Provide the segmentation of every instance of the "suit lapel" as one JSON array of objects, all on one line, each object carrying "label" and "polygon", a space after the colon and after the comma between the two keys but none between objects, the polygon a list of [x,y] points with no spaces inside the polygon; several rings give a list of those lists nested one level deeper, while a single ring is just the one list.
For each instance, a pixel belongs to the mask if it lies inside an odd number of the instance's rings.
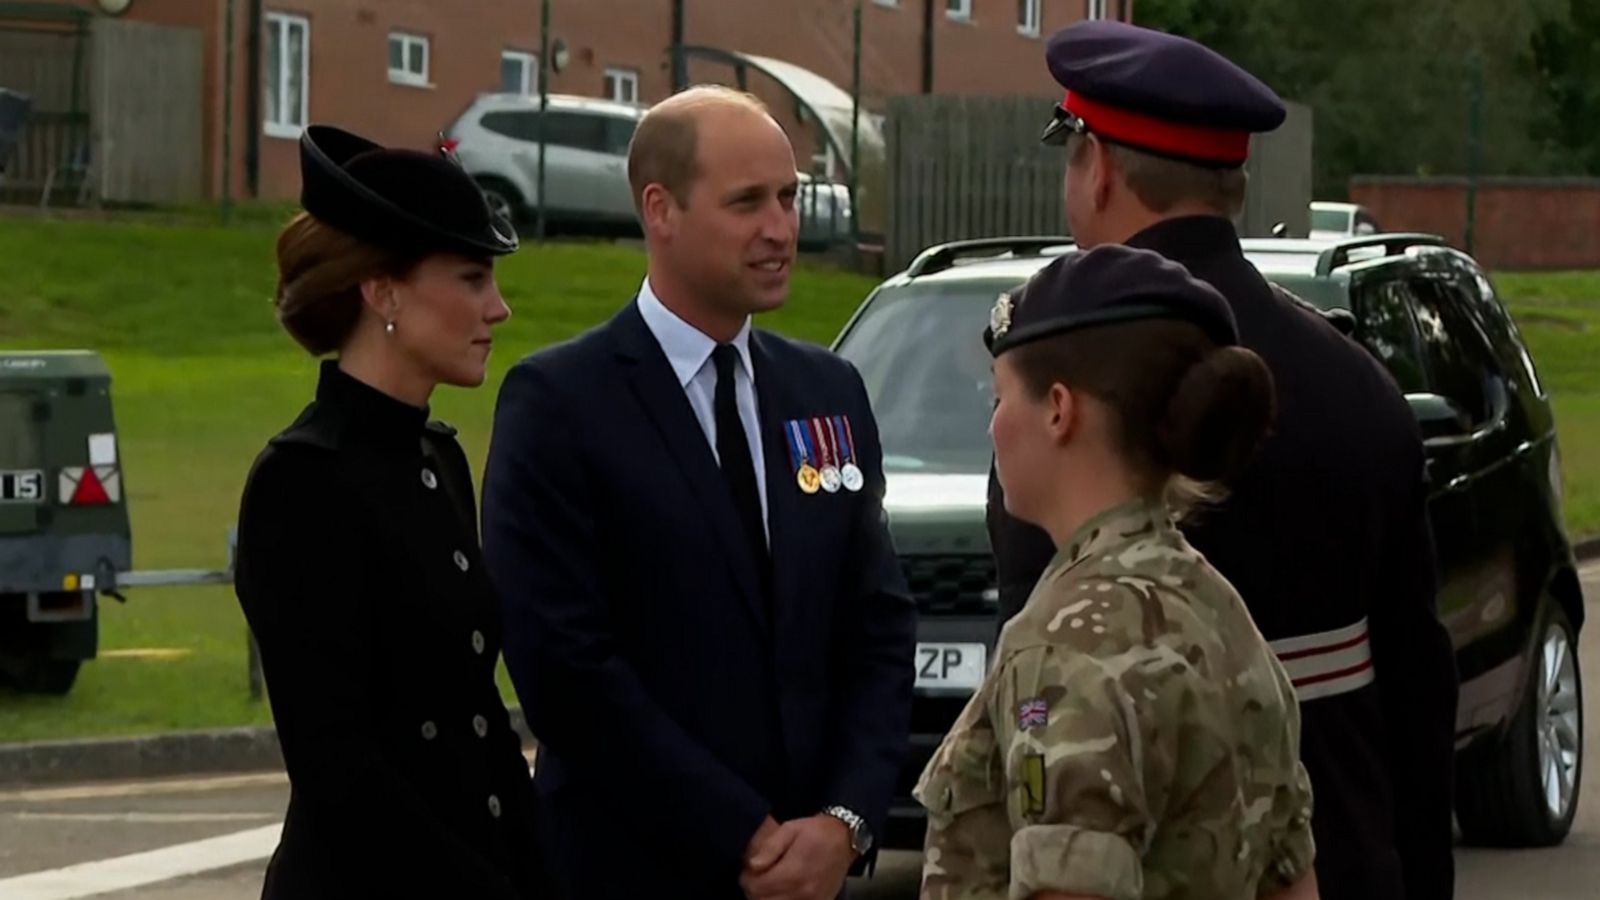
[{"label": "suit lapel", "polygon": [[731,496],[704,433],[670,363],[638,311],[635,300],[611,322],[618,341],[619,355],[628,367],[627,382],[659,433],[713,528],[732,577],[757,621],[764,627],[768,623],[755,564],[750,556]]}]

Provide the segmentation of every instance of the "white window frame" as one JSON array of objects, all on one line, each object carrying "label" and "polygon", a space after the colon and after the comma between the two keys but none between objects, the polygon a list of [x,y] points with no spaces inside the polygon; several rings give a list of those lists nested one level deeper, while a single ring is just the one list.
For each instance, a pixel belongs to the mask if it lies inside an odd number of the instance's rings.
[{"label": "white window frame", "polygon": [[431,41],[428,36],[399,30],[389,31],[386,47],[386,61],[388,57],[388,51],[397,40],[402,43],[402,64],[408,66],[411,57],[410,48],[418,44],[422,49],[422,73],[416,73],[407,68],[396,69],[391,66],[387,69],[390,83],[422,87],[431,87],[429,79],[431,67]]},{"label": "white window frame", "polygon": [[1026,19],[1018,22],[1018,33],[1030,37],[1037,37],[1041,35],[1042,19],[1042,0],[1022,0],[1026,5]]},{"label": "white window frame", "polygon": [[[310,86],[309,82],[310,38],[310,18],[295,14],[267,11],[266,16],[266,27],[280,42],[279,71],[268,75],[268,89],[279,93],[278,102],[279,120],[263,119],[263,132],[266,136],[298,140],[309,120]],[[295,27],[303,32],[300,80],[302,94],[299,106],[301,116],[298,122],[288,120],[287,115],[293,104],[288,102],[289,64],[288,35]]]},{"label": "white window frame", "polygon": [[538,54],[516,49],[508,48],[502,51],[501,57],[503,62],[509,60],[516,60],[522,63],[524,76],[520,92],[523,96],[536,96],[539,92],[540,65]]},{"label": "white window frame", "polygon": [[633,95],[632,100],[617,96],[617,92],[608,90],[606,99],[616,102],[636,105],[640,104],[640,75],[639,70],[621,67],[606,67],[604,71],[603,83],[612,82],[618,86],[631,82]]},{"label": "white window frame", "polygon": [[885,7],[894,8],[899,7],[899,0],[873,0],[874,4]]},{"label": "white window frame", "polygon": [[1110,0],[1086,0],[1086,18],[1092,20],[1103,20],[1110,18]]},{"label": "white window frame", "polygon": [[950,19],[962,21],[970,21],[972,17],[972,12],[973,0],[954,0],[958,4],[957,8],[952,9],[950,6],[950,0],[946,0],[946,16]]}]

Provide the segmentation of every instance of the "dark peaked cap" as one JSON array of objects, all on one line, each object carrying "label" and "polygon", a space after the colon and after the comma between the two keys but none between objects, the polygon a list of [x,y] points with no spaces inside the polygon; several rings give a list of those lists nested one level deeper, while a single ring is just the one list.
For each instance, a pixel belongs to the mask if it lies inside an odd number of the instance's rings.
[{"label": "dark peaked cap", "polygon": [[306,127],[300,141],[302,183],[301,204],[310,215],[353,236],[382,247],[417,253],[451,251],[470,256],[497,256],[514,252],[520,246],[512,224],[493,214],[476,182],[452,158],[405,149],[390,149],[333,126],[313,125]]},{"label": "dark peaked cap", "polygon": [[1284,103],[1272,89],[1239,66],[1198,42],[1162,32],[1114,21],[1084,21],[1059,30],[1047,41],[1046,58],[1050,74],[1067,93],[1041,138],[1047,143],[1063,143],[1068,133],[1086,131],[1129,147],[1200,164],[1223,167],[1239,166],[1247,159],[1250,134],[1278,129],[1287,115]]},{"label": "dark peaked cap", "polygon": [[1236,322],[1229,305],[1216,289],[1192,276],[1186,268],[1152,251],[1108,243],[1092,250],[1067,253],[1036,273],[1018,292],[999,295],[983,338],[995,357],[1024,344],[1079,329],[1150,319],[1170,319],[1190,322],[1203,330],[1219,347],[1238,343]]}]

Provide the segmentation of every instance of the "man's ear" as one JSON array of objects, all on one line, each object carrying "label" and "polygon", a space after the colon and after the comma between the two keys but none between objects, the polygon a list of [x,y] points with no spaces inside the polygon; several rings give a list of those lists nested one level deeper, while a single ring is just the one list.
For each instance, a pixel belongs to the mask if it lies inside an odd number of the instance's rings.
[{"label": "man's ear", "polygon": [[1098,212],[1102,212],[1108,208],[1112,191],[1120,174],[1110,146],[1091,133],[1087,136],[1088,144],[1087,152],[1091,155],[1090,181],[1092,193],[1093,208]]},{"label": "man's ear", "polygon": [[680,207],[677,200],[665,186],[658,183],[650,183],[641,191],[640,202],[641,223],[646,233],[659,238],[669,238],[675,231]]}]

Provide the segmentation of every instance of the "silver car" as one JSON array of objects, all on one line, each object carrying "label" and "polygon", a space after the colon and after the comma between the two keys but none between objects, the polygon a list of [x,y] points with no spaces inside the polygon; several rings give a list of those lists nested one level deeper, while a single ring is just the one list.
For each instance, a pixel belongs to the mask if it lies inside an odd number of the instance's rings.
[{"label": "silver car", "polygon": [[[547,223],[637,232],[638,225],[625,167],[629,143],[645,108],[639,106],[570,95],[548,95],[548,114],[542,114],[538,96],[482,93],[445,131],[445,140],[482,187],[493,206],[516,223],[532,221],[537,213],[540,124],[545,128],[545,184],[548,198]],[[822,247],[851,238],[851,204],[847,187],[800,173],[801,244]]]}]

